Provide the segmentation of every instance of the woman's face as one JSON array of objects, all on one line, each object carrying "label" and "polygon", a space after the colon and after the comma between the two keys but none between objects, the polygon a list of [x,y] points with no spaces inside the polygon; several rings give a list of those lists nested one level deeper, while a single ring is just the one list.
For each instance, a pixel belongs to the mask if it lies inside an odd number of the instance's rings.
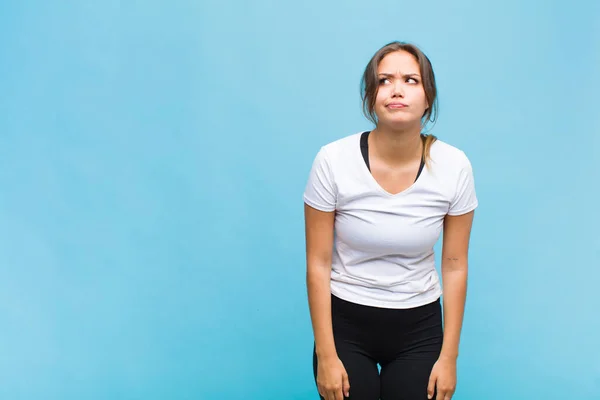
[{"label": "woman's face", "polygon": [[413,55],[405,51],[398,51],[387,54],[378,65],[378,90],[375,103],[375,111],[379,123],[392,126],[403,126],[416,124],[420,125],[422,116],[429,106],[427,102],[418,63]]}]

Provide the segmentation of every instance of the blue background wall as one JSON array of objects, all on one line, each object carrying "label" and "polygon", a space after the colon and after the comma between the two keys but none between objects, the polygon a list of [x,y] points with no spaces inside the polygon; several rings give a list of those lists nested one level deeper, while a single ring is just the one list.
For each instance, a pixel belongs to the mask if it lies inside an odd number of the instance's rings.
[{"label": "blue background wall", "polygon": [[113,1],[3,1],[0,7],[0,399],[315,399],[311,366],[312,334],[306,301],[302,194],[311,162],[321,144],[371,127],[360,113],[359,77],[372,53],[391,40],[408,40],[420,45],[432,60],[439,83],[441,113],[433,134],[467,152],[475,169],[480,206],[473,231],[469,295],[459,363],[458,399],[600,399],[599,235],[600,131],[597,94],[600,89],[600,7],[598,2],[489,2],[460,0],[452,2],[347,1],[329,2]]}]

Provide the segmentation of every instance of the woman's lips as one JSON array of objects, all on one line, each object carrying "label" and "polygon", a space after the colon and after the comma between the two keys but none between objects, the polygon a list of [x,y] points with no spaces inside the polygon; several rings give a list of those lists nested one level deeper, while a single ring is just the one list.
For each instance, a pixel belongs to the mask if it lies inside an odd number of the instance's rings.
[{"label": "woman's lips", "polygon": [[386,106],[389,108],[395,109],[399,109],[409,107],[406,104],[397,102],[392,102],[394,103],[390,103]]}]

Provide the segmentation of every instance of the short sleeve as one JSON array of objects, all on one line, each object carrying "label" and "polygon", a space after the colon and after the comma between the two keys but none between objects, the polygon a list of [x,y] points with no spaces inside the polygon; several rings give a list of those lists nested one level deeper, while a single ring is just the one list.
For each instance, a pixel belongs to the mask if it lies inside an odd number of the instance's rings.
[{"label": "short sleeve", "polygon": [[476,195],[473,172],[471,162],[465,157],[465,162],[458,176],[455,194],[449,208],[448,214],[453,216],[465,214],[475,209],[478,205],[478,200]]},{"label": "short sleeve", "polygon": [[312,166],[305,189],[304,196],[304,202],[310,206],[319,210],[329,212],[335,210],[337,201],[336,189],[326,150],[321,148],[314,160]]}]

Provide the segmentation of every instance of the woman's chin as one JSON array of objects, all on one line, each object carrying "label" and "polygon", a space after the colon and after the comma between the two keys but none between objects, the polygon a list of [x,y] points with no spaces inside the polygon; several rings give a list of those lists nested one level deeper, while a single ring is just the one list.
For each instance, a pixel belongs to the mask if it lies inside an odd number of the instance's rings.
[{"label": "woman's chin", "polygon": [[420,126],[421,124],[420,119],[414,119],[407,116],[401,116],[387,117],[387,116],[379,119],[379,125],[383,125],[392,128],[405,128],[415,126]]}]

